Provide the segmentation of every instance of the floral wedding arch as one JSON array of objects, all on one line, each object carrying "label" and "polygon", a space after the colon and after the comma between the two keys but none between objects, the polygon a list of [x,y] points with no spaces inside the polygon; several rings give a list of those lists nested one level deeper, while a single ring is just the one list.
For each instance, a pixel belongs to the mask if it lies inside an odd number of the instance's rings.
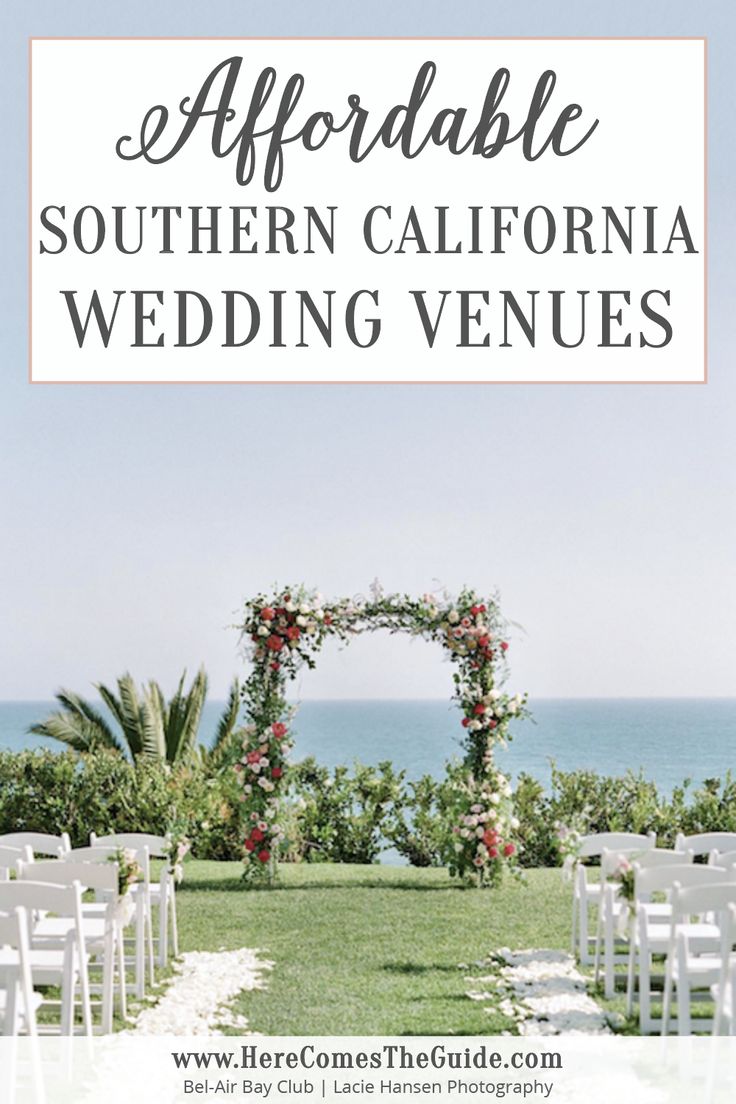
[{"label": "floral wedding arch", "polygon": [[302,586],[285,588],[269,596],[261,594],[246,602],[241,633],[252,668],[243,690],[246,724],[234,769],[239,783],[244,827],[244,859],[246,880],[271,877],[285,836],[279,821],[280,800],[288,787],[288,753],[292,745],[290,725],[295,709],[287,702],[287,687],[302,668],[315,668],[317,655],[327,639],[336,638],[345,644],[357,634],[378,629],[404,633],[440,644],[453,666],[454,700],[460,708],[464,757],[461,768],[454,772],[456,803],[452,824],[448,824],[447,864],[452,875],[494,883],[505,866],[515,866],[518,851],[510,783],[494,764],[493,750],[509,740],[508,722],[526,714],[526,696],[501,692],[507,672],[506,624],[494,599],[483,599],[467,587],[454,599],[448,594],[425,594],[419,599],[403,594],[385,594],[376,581],[367,597],[330,600]]}]

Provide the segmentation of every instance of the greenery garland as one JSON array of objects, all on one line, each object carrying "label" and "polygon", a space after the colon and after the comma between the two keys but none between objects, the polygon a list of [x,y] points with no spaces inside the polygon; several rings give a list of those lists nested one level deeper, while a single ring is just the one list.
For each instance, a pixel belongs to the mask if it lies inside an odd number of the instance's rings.
[{"label": "greenery garland", "polygon": [[240,630],[252,668],[243,688],[246,719],[241,754],[234,766],[240,784],[244,826],[244,863],[246,880],[272,878],[285,835],[279,820],[279,798],[286,790],[287,755],[292,745],[290,726],[294,711],[287,701],[286,688],[302,667],[315,668],[317,655],[327,639],[336,638],[346,643],[358,633],[380,629],[405,633],[439,643],[454,666],[454,695],[462,715],[464,759],[462,765],[450,768],[457,796],[452,825],[448,825],[446,861],[452,875],[482,883],[495,883],[505,866],[515,866],[518,853],[509,781],[494,765],[493,748],[509,739],[508,722],[526,714],[526,695],[510,696],[499,689],[506,677],[507,627],[495,600],[481,598],[467,587],[454,599],[448,594],[425,594],[418,599],[405,594],[387,594],[374,582],[369,596],[326,601],[318,592],[298,586],[277,590],[273,596],[259,594],[246,603]]}]

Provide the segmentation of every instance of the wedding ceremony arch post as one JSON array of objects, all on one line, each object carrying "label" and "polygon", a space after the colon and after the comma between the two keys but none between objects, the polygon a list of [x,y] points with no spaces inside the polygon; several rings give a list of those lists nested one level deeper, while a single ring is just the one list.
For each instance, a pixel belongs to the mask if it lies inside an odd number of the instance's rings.
[{"label": "wedding ceremony arch post", "polygon": [[495,884],[506,866],[515,866],[518,853],[510,782],[495,766],[493,749],[509,740],[509,722],[526,714],[526,695],[511,695],[501,690],[507,674],[506,626],[496,600],[481,598],[467,587],[455,598],[445,592],[415,598],[405,594],[385,594],[376,581],[367,597],[344,598],[328,601],[319,593],[300,586],[277,589],[272,596],[260,594],[246,602],[240,629],[251,671],[243,689],[246,724],[234,769],[238,778],[244,830],[243,857],[246,881],[272,878],[285,835],[279,819],[281,800],[288,790],[288,754],[293,744],[290,727],[295,709],[287,701],[287,687],[302,668],[315,668],[317,655],[328,638],[347,643],[357,634],[383,629],[393,633],[401,632],[440,644],[453,666],[453,699],[459,706],[463,755],[462,766],[453,771],[456,799],[452,822],[448,824],[446,861],[451,874],[483,884]]}]

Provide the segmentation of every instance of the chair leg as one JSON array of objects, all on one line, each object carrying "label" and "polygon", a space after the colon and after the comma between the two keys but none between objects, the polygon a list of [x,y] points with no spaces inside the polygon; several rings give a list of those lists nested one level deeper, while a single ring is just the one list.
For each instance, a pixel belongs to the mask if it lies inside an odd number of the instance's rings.
[{"label": "chair leg", "polygon": [[629,944],[626,993],[626,1010],[627,1016],[631,1016],[633,1009],[634,993],[635,971],[636,956],[635,933],[633,929],[633,925],[630,924],[629,937]]},{"label": "chair leg", "polygon": [[87,961],[78,962],[80,985],[80,996],[81,1000],[84,1029],[87,1036],[91,1037],[93,1032],[88,965]]},{"label": "chair leg", "polygon": [[136,996],[138,1000],[142,1000],[145,994],[145,945],[146,917],[145,898],[139,893],[136,898],[135,937],[135,970]]},{"label": "chair leg", "polygon": [[61,992],[61,1013],[60,1030],[62,1035],[69,1036],[73,1034],[74,1026],[74,1006],[75,976],[74,949],[71,941],[68,937],[64,949],[63,970]]},{"label": "chair leg", "polygon": [[571,929],[571,953],[574,958],[576,954],[577,914],[578,902],[577,887],[575,883],[573,887],[572,904]]},{"label": "chair leg", "polygon": [[600,978],[601,954],[602,934],[603,931],[604,919],[607,912],[607,900],[603,900],[600,905],[597,918],[594,954],[594,979],[596,986]]},{"label": "chair leg", "polygon": [[[671,955],[668,955],[666,963],[664,988],[661,1035],[665,1036],[669,1034],[672,997],[673,983],[673,973],[671,961]],[[679,1022],[679,1004],[678,1006],[678,1024]],[[679,985],[678,987],[678,1002],[679,1000]]]},{"label": "chair leg", "polygon": [[613,902],[610,902],[607,912],[603,938],[604,942],[603,954],[604,958],[604,993],[607,999],[612,999],[615,995],[615,979],[614,966],[615,944]]},{"label": "chair leg", "polygon": [[686,975],[683,976],[679,975],[677,980],[676,987],[677,999],[678,1025],[678,1036],[686,1036],[692,1034],[692,1029],[690,1011],[690,986]]},{"label": "chair leg", "polygon": [[640,1033],[643,1035],[651,1033],[651,1003],[650,980],[650,961],[648,949],[640,945],[639,952],[639,1017]]},{"label": "chair leg", "polygon": [[154,953],[153,930],[153,920],[151,900],[149,895],[146,900],[146,907],[145,924],[149,978],[152,986],[155,982],[155,970]]},{"label": "chair leg", "polygon": [[127,1017],[127,1003],[125,953],[124,946],[124,928],[119,924],[116,937],[119,975],[120,984],[119,991],[119,1005],[121,1017],[124,1021]]},{"label": "chair leg", "polygon": [[159,908],[159,964],[160,968],[165,969],[167,964],[168,956],[168,913],[169,909],[168,890],[167,886],[162,893]]},{"label": "chair leg", "polygon": [[581,898],[580,902],[579,919],[579,958],[582,965],[590,965],[590,959],[588,941],[588,902],[587,896]]},{"label": "chair leg", "polygon": [[112,1033],[113,1019],[114,962],[115,947],[113,930],[110,926],[106,932],[103,962],[102,1007],[102,1017],[101,1028],[103,1035]]},{"label": "chair leg", "polygon": [[173,955],[175,958],[179,956],[178,935],[178,930],[176,904],[176,899],[173,882],[173,879],[169,889],[169,896],[171,912],[172,938],[172,945]]}]

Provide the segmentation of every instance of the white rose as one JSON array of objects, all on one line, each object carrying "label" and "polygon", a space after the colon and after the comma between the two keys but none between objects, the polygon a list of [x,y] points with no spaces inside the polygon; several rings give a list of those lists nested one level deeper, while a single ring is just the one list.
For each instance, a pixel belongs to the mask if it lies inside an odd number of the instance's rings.
[{"label": "white rose", "polygon": [[500,794],[496,793],[491,794],[489,799],[492,805],[497,805],[500,803]]},{"label": "white rose", "polygon": [[314,617],[319,621],[323,620],[324,616],[324,612],[320,607],[314,611]]},{"label": "white rose", "polygon": [[511,714],[516,714],[518,707],[516,702],[511,700],[508,705],[508,712]]},{"label": "white rose", "polygon": [[300,614],[296,619],[296,624],[303,628],[307,626],[307,620],[306,616]]},{"label": "white rose", "polygon": [[269,628],[265,625],[260,625],[257,630],[257,635],[263,637],[269,635]]},{"label": "white rose", "polygon": [[295,612],[297,607],[293,602],[290,601],[284,605],[287,612]]},{"label": "white rose", "polygon": [[485,833],[483,826],[478,826],[475,831],[476,838],[482,839]]},{"label": "white rose", "polygon": [[462,838],[464,839],[468,839],[470,835],[470,831],[466,828],[462,828],[459,833]]},{"label": "white rose", "polygon": [[448,621],[453,624],[457,623],[460,619],[459,613],[455,610],[451,610],[448,614]]},{"label": "white rose", "polygon": [[310,611],[310,606],[306,603],[299,606],[299,613],[302,615],[307,615]]},{"label": "white rose", "polygon": [[512,817],[510,821],[510,825],[513,830],[517,830],[520,826],[520,822],[518,818]]},{"label": "white rose", "polygon": [[479,730],[482,726],[481,722],[477,720],[472,720],[467,727],[470,731],[475,731]]},{"label": "white rose", "polygon": [[463,848],[462,844],[456,843],[454,846],[455,851],[458,853],[462,852]]},{"label": "white rose", "polygon": [[490,809],[488,813],[488,821],[498,821],[498,815],[495,809]]}]

